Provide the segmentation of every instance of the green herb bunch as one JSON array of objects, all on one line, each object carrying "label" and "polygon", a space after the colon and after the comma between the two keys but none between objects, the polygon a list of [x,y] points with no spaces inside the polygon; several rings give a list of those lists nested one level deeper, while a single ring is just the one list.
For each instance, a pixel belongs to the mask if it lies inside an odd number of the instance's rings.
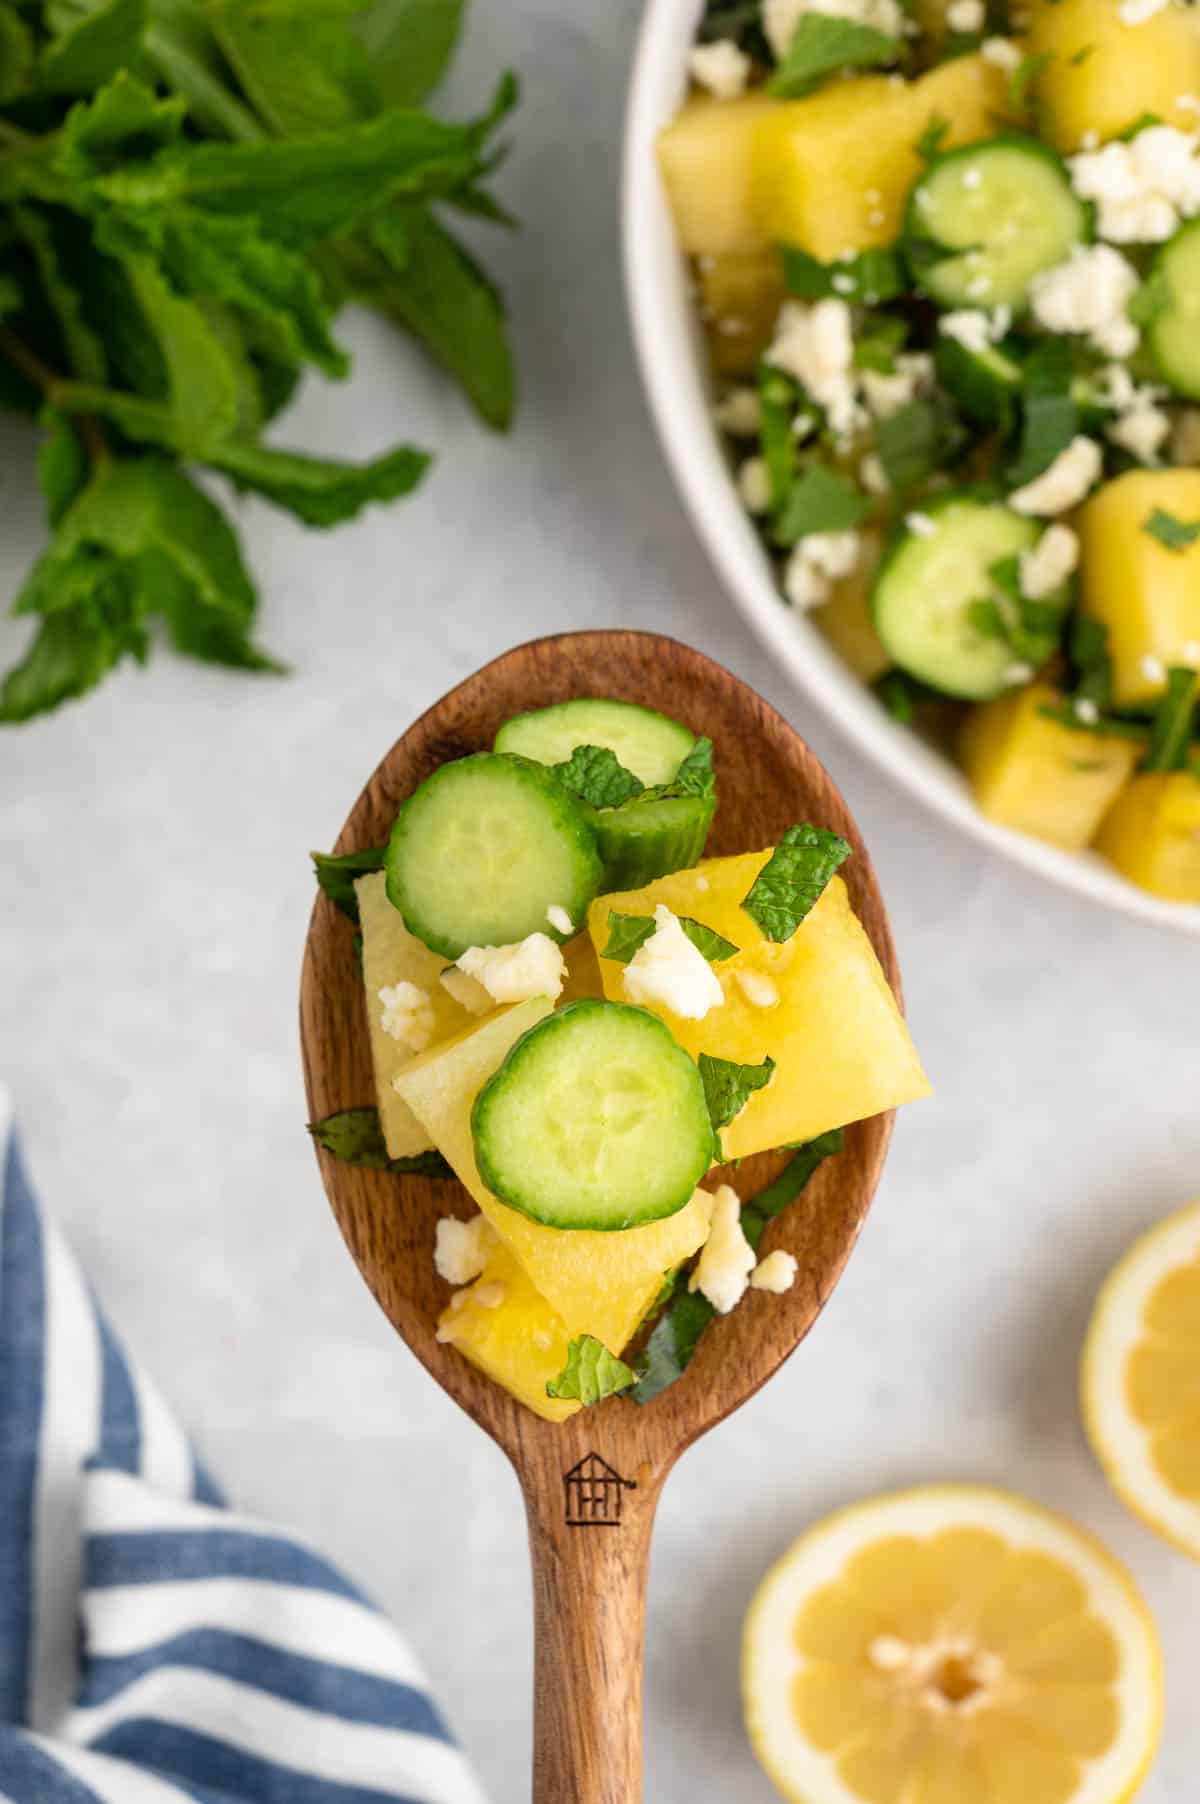
[{"label": "green herb bunch", "polygon": [[232,525],[187,468],[208,470],[322,527],[413,490],[430,459],[405,445],[361,465],[266,446],[262,432],[286,404],[307,367],[344,378],[350,362],[331,334],[341,304],[358,300],[417,337],[456,380],[486,424],[503,430],[512,416],[513,372],[501,298],[444,221],[451,211],[507,222],[486,184],[499,158],[495,132],[517,98],[514,78],[505,75],[487,112],[466,124],[445,123],[422,108],[455,50],[465,0],[0,0],[0,404],[37,416],[44,433],[37,466],[53,536],[17,594],[12,611],[34,620],[27,653],[0,685],[0,722],[19,722],[89,690],[126,656],[145,661],[155,632],[185,655],[246,670],[279,670],[252,636],[257,597]]}]

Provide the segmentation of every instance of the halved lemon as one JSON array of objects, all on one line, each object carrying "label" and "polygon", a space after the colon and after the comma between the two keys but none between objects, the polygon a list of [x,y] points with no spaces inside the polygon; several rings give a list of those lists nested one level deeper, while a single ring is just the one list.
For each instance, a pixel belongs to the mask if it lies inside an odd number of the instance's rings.
[{"label": "halved lemon", "polygon": [[799,1804],[1118,1804],[1138,1789],[1158,1745],[1162,1712],[1161,1657],[1153,1621],[1125,1570],[1102,1546],[1074,1525],[1023,1499],[997,1490],[950,1484],[883,1496],[837,1513],[806,1533],[765,1578],[746,1619],[742,1684],[748,1729],[756,1754],[783,1795]]},{"label": "halved lemon", "polygon": [[1095,1305],[1084,1348],[1081,1389],[1084,1420],[1090,1441],[1117,1493],[1148,1525],[1194,1557],[1200,1558],[1200,1206],[1198,1202],[1170,1217],[1134,1244],[1106,1281]]}]

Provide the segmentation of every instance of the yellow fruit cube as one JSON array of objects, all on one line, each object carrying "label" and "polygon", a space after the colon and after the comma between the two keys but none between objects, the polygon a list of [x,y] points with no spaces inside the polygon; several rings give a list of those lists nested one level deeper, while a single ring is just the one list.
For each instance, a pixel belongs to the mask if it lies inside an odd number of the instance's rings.
[{"label": "yellow fruit cube", "polygon": [[1137,777],[1117,800],[1104,821],[1096,840],[1096,848],[1132,882],[1159,896],[1174,901],[1200,903],[1200,768],[1190,771],[1148,774]]},{"label": "yellow fruit cube", "polygon": [[1184,522],[1200,521],[1200,470],[1194,469],[1132,470],[1101,486],[1079,512],[1081,608],[1107,627],[1113,669],[1115,705],[1122,708],[1151,704],[1164,693],[1166,669],[1175,664],[1200,669],[1200,538],[1180,550],[1170,550],[1145,527],[1156,508]]},{"label": "yellow fruit cube", "polygon": [[434,1042],[447,1039],[472,1023],[473,1017],[449,996],[438,980],[447,960],[429,950],[408,931],[398,910],[388,901],[383,871],[359,878],[355,884],[360,916],[365,1001],[380,1120],[389,1156],[397,1159],[431,1149],[432,1140],[395,1089],[392,1081],[416,1056],[412,1050],[383,1031],[379,990],[405,981],[427,991],[434,1018]]},{"label": "yellow fruit cube", "polygon": [[1115,0],[1031,0],[1028,43],[1032,52],[1049,58],[1037,80],[1038,113],[1045,133],[1060,150],[1079,150],[1086,135],[1095,132],[1101,141],[1117,137],[1144,114],[1188,132],[1196,130],[1196,114],[1186,105],[1187,96],[1200,94],[1200,13],[1191,5],[1168,4],[1138,24],[1125,24]]},{"label": "yellow fruit cube", "polygon": [[[599,897],[589,910],[589,929],[600,954],[609,939],[608,911],[651,916],[658,904],[708,925],[740,948],[738,955],[714,965],[725,999],[700,1021],[682,1019],[661,1005],[650,1005],[693,1058],[703,1052],[730,1061],[755,1065],[772,1056],[777,1068],[769,1085],[755,1093],[722,1135],[725,1156],[732,1160],[816,1135],[928,1094],[929,1086],[899,1010],[870,943],[851,906],[844,882],[835,876],[808,917],[785,943],[771,943],[741,904],[771,853],[766,851],[713,860],[660,879],[640,890]],[[625,965],[600,957],[601,972],[608,998],[623,1002]],[[778,1000],[761,1005],[772,989]]]},{"label": "yellow fruit cube", "polygon": [[668,1272],[695,1252],[707,1236],[708,1216],[703,1200],[694,1200],[676,1214],[646,1226],[613,1232],[567,1231],[539,1224],[499,1201],[482,1183],[474,1156],[470,1114],[478,1092],[498,1068],[517,1039],[552,1010],[546,998],[535,998],[489,1016],[455,1040],[419,1056],[399,1077],[400,1092],[436,1145],[541,1293],[572,1334],[589,1333],[618,1355],[634,1334]]},{"label": "yellow fruit cube", "polygon": [[978,55],[954,58],[911,83],[887,76],[868,76],[832,82],[810,97],[778,103],[756,126],[753,139],[753,207],[762,240],[796,244],[823,261],[832,261],[845,252],[892,244],[899,235],[909,190],[923,167],[914,145],[935,116],[949,122],[946,147],[993,134],[1006,101],[1005,75]]},{"label": "yellow fruit cube", "polygon": [[511,1251],[502,1242],[494,1249],[477,1283],[457,1293],[438,1321],[438,1339],[449,1343],[526,1406],[548,1421],[561,1422],[581,1408],[577,1401],[553,1399],[547,1395],[546,1384],[558,1377],[567,1362],[570,1336],[564,1324],[538,1292]]},{"label": "yellow fruit cube", "polygon": [[761,93],[724,101],[706,97],[691,98],[658,137],[659,165],[682,249],[689,254],[706,255],[760,251],[769,243],[756,221],[751,201],[751,155],[755,127],[777,104]]},{"label": "yellow fruit cube", "polygon": [[1042,715],[1042,707],[1062,704],[1064,698],[1049,686],[1035,685],[972,710],[961,737],[961,758],[981,811],[992,820],[1076,852],[1090,844],[1107,808],[1129,779],[1143,749],[1137,741],[1072,728]]},{"label": "yellow fruit cube", "polygon": [[773,337],[776,318],[786,294],[780,256],[775,248],[760,251],[700,257],[697,268],[697,280],[712,369],[720,376],[748,375]]}]

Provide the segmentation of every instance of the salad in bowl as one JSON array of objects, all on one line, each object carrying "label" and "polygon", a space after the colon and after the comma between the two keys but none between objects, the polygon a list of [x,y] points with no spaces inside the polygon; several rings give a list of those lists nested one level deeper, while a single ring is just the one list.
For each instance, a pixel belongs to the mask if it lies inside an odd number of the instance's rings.
[{"label": "salad in bowl", "polygon": [[778,587],[777,608],[804,614],[885,712],[958,764],[986,821],[1073,855],[1089,849],[1166,911],[1200,899],[1200,7],[1178,0],[714,0],[697,16],[684,102],[656,133],[656,162],[678,246],[687,260],[696,327],[711,378],[711,410],[736,490]]}]

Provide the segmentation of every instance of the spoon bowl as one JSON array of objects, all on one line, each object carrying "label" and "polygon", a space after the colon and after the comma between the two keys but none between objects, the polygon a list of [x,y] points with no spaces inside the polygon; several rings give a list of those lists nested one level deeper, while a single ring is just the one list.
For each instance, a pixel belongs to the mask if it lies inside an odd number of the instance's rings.
[{"label": "spoon bowl", "polygon": [[[434,1378],[507,1453],[525,1495],[533,1557],[536,1618],[534,1804],[636,1804],[641,1797],[640,1700],[645,1589],[651,1528],[661,1485],[682,1451],[761,1387],[806,1335],[846,1264],[878,1181],[893,1125],[890,1112],[846,1128],[844,1151],[823,1163],[798,1202],[770,1227],[763,1249],[786,1248],[799,1261],[796,1283],[783,1297],[751,1291],[732,1314],[711,1324],[684,1376],[643,1408],[616,1397],[556,1425],[537,1418],[434,1334],[447,1294],[432,1265],[436,1221],[448,1213],[471,1216],[476,1206],[457,1183],[353,1167],[318,1149],[322,1178],[339,1227],[368,1286],[397,1331]],[[515,714],[581,696],[611,696],[663,711],[714,741],[719,801],[708,856],[765,848],[801,819],[836,830],[855,851],[842,869],[854,906],[896,994],[900,982],[888,922],[871,864],[846,805],[816,756],[776,711],[725,669],[688,647],[655,634],[606,630],[547,637],[508,652],[462,683],[424,714],[386,754],[351,811],[335,847],[342,854],[384,843],[400,804],[441,764],[490,747],[500,725]],[[361,979],[350,924],[320,895],[311,918],[301,984],[301,1032],[310,1119],[373,1102],[374,1091]],[[743,1161],[734,1179],[739,1193],[749,1197],[782,1168],[788,1155],[771,1153]]]}]

